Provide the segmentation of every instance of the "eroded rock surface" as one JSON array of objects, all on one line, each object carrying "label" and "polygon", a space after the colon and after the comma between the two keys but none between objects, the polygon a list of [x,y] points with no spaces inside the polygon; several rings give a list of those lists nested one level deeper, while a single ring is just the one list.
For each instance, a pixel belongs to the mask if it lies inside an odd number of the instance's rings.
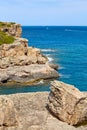
[{"label": "eroded rock surface", "polygon": [[31,47],[28,47],[28,40],[22,38],[18,38],[18,40],[17,38],[13,44],[4,44],[0,46],[0,67],[1,69],[8,68],[10,66],[17,66],[28,65],[37,63],[40,64],[45,64],[47,62],[47,58],[41,54],[40,49],[35,48]]},{"label": "eroded rock surface", "polygon": [[87,130],[87,126],[83,126],[76,128],[67,124],[68,123],[62,122],[56,118],[50,113],[49,112],[47,108],[48,98],[49,93],[47,92],[38,92],[36,93],[16,94],[5,96],[6,95],[0,96],[0,130]]},{"label": "eroded rock surface", "polygon": [[18,24],[10,22],[0,22],[0,29],[1,31],[6,33],[12,36],[16,37],[20,37],[22,33],[22,29],[20,24]]},{"label": "eroded rock surface", "polygon": [[22,83],[33,82],[37,80],[44,79],[54,78],[58,77],[58,73],[53,69],[47,65],[45,64],[40,65],[38,64],[32,64],[30,65],[24,66],[22,66],[18,67],[20,66],[9,67],[5,69],[1,70],[3,69],[0,69],[0,82],[4,83],[5,82],[10,81],[14,81]]},{"label": "eroded rock surface", "polygon": [[5,96],[0,96],[0,128],[7,127],[15,126],[15,128],[18,124],[18,117],[17,112],[14,106],[14,104],[11,99],[10,99]]},{"label": "eroded rock surface", "polygon": [[2,83],[10,81],[14,81],[22,83],[23,82],[32,82],[39,79],[44,79],[55,78],[59,76],[57,72],[57,71],[50,67],[47,63],[48,60],[47,57],[43,56],[38,48],[28,47],[28,42],[27,40],[22,38],[18,38],[13,44],[7,45],[9,44],[4,44],[1,46],[0,47],[0,82]]},{"label": "eroded rock surface", "polygon": [[84,121],[87,121],[87,97],[84,93],[79,91],[78,89],[71,85],[69,85],[59,81],[53,81],[51,84],[51,91],[49,96],[48,105],[48,106],[50,110],[56,117],[62,121],[69,123],[67,124],[75,125],[80,123]]},{"label": "eroded rock surface", "polygon": [[[19,124],[18,128],[15,129],[20,130],[19,128],[21,128],[21,130],[76,130],[76,128],[60,121],[54,117],[50,114],[46,107],[47,106],[47,102],[49,93],[47,92],[39,92],[35,93],[31,93],[23,94],[19,94],[9,95],[8,97],[13,101],[17,111],[18,111],[19,119]],[[78,128],[77,130],[79,130]]]}]

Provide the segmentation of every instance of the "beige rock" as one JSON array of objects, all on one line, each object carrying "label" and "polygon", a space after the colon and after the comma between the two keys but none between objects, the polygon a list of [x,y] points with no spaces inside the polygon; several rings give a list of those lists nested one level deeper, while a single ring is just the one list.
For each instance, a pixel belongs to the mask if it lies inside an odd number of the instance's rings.
[{"label": "beige rock", "polygon": [[46,56],[40,54],[37,58],[37,63],[40,64],[45,64],[48,60]]},{"label": "beige rock", "polygon": [[[17,114],[20,116],[16,119],[18,120],[18,125],[8,126],[2,126],[1,125],[0,130],[87,130],[87,126],[83,127],[83,126],[76,128],[67,124],[68,123],[62,122],[53,116],[49,112],[46,107],[47,106],[47,102],[49,93],[47,92],[35,92],[37,93],[33,93],[15,94],[6,96],[4,95],[5,96],[0,96],[0,99],[5,99],[7,100],[8,98],[10,102],[10,99],[13,105],[14,102],[14,105],[17,111]],[[12,105],[5,105],[4,104],[5,108],[11,108],[10,106]],[[4,122],[1,119],[3,119],[3,116],[0,116],[0,121],[0,122]],[[0,103],[0,110],[1,108],[1,106],[4,106]],[[7,111],[5,114],[9,116]]]},{"label": "beige rock", "polygon": [[18,40],[17,38],[13,44],[4,44],[0,46],[0,53],[1,51],[0,56],[1,60],[3,60],[3,58],[7,57],[12,58],[13,56],[13,58],[18,56],[25,55],[26,55],[28,46],[28,41],[27,40],[22,38],[18,38]]},{"label": "beige rock", "polygon": [[57,72],[48,65],[50,64],[47,64],[48,59],[44,56],[41,54],[40,49],[35,48],[31,47],[28,47],[28,41],[26,39],[22,38],[16,38],[16,41],[12,44],[4,44],[0,46],[0,82],[2,83],[10,81],[23,82],[31,82],[42,79],[55,78],[59,76]]},{"label": "beige rock", "polygon": [[10,99],[6,97],[0,96],[0,126],[3,127],[16,126],[18,123],[18,119],[16,118],[18,118],[16,110],[13,103]]},{"label": "beige rock", "polygon": [[28,57],[28,60],[29,58],[31,62],[34,63],[44,64],[48,61],[47,56],[46,58],[43,54],[42,56],[40,49],[29,47],[28,50],[28,55],[27,53]]},{"label": "beige rock", "polygon": [[87,120],[87,97],[83,94],[85,93],[80,92],[78,89],[71,85],[69,85],[59,81],[53,81],[51,84],[51,92],[49,96],[48,105],[49,109],[56,117],[62,121],[69,123],[67,124],[75,125]]},{"label": "beige rock", "polygon": [[[13,101],[17,111],[20,116],[19,123],[22,129],[23,130],[81,130],[80,127],[76,129],[75,127],[71,126],[66,123],[60,121],[56,118],[52,116],[49,112],[46,107],[49,93],[47,92],[37,92],[35,93],[31,93],[21,94],[17,94],[9,95],[8,97]],[[18,130],[20,130],[19,128]],[[82,130],[84,130],[83,128]]]},{"label": "beige rock", "polygon": [[26,39],[22,38],[16,38],[15,42],[14,43],[9,45],[10,44],[4,44],[0,46],[0,68],[2,68],[2,69],[6,68],[10,66],[16,66],[16,65],[18,66],[27,65],[39,63],[40,64],[45,64],[47,62],[47,58],[41,54],[40,50],[36,48],[28,47],[28,41]]},{"label": "beige rock", "polygon": [[10,23],[5,22],[1,23],[0,30],[5,32],[15,37],[15,39],[14,43],[10,44],[2,44],[0,47],[0,83],[5,83],[9,81],[15,82],[13,81],[20,82],[31,82],[42,79],[55,78],[59,76],[57,72],[48,65],[47,64],[48,60],[46,56],[45,56],[41,53],[40,49],[35,48],[31,47],[28,47],[28,40],[23,38],[19,38],[21,34],[22,31],[20,25],[14,23]]},{"label": "beige rock", "polygon": [[0,26],[0,30],[7,33],[8,34],[16,37],[20,37],[22,33],[22,29],[20,24],[13,23],[7,22],[3,22],[3,25],[5,26]]}]

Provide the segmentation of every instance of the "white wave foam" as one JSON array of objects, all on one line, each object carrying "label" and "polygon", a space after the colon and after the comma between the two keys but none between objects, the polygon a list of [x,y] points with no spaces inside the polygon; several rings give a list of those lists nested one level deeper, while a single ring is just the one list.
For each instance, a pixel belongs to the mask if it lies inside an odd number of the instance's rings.
[{"label": "white wave foam", "polygon": [[69,29],[65,29],[65,31],[75,31],[70,29]]},{"label": "white wave foam", "polygon": [[47,57],[49,62],[52,62],[54,60],[51,56],[51,54],[45,54]]},{"label": "white wave foam", "polygon": [[52,57],[47,57],[50,63],[51,62],[54,60]]},{"label": "white wave foam", "polygon": [[87,32],[87,31],[82,30],[78,30],[70,29],[65,29],[65,31],[69,31],[78,32]]},{"label": "white wave foam", "polygon": [[51,49],[41,49],[42,52],[55,52],[55,50]]},{"label": "white wave foam", "polygon": [[60,77],[65,78],[67,79],[71,77],[71,75],[65,74],[59,74]]},{"label": "white wave foam", "polygon": [[48,54],[44,54],[48,57],[52,56],[49,54]]},{"label": "white wave foam", "polygon": [[60,65],[58,69],[61,70],[66,68],[62,66],[61,66]]}]

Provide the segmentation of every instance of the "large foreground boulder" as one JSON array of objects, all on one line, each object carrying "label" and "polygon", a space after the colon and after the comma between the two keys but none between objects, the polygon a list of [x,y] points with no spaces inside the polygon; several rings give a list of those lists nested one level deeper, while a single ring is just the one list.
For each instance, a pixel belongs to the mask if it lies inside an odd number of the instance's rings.
[{"label": "large foreground boulder", "polygon": [[[0,96],[0,126],[0,130],[87,130],[87,126],[85,127],[80,127],[76,128],[73,126],[66,124],[68,123],[62,122],[53,116],[49,112],[46,107],[47,102],[49,93],[47,92],[36,92],[34,93],[27,93],[15,94],[4,96],[6,95]],[[18,117],[16,120],[16,116],[15,109],[16,108]],[[2,113],[4,113],[5,118],[4,119]],[[18,122],[16,121],[17,119],[18,121]],[[14,105],[15,107],[14,109]],[[16,124],[17,123],[19,124]]]},{"label": "large foreground boulder", "polygon": [[[84,130],[82,129],[77,129],[72,126],[71,126],[66,123],[60,121],[51,115],[47,109],[46,108],[47,101],[49,93],[47,92],[34,92],[36,93],[17,94],[9,95],[8,97],[13,101],[17,111],[20,116],[19,124],[20,124],[18,128],[16,128],[15,130]],[[14,129],[9,129],[12,130],[14,130]],[[21,125],[21,129],[20,128]],[[10,130],[8,129],[6,129],[8,130]]]},{"label": "large foreground boulder", "polygon": [[67,122],[69,124],[74,125],[84,122],[82,121],[87,121],[87,98],[84,93],[80,92],[78,89],[71,85],[69,85],[59,81],[53,81],[51,84],[51,90],[48,101],[48,107],[51,112],[59,119],[64,122]]}]

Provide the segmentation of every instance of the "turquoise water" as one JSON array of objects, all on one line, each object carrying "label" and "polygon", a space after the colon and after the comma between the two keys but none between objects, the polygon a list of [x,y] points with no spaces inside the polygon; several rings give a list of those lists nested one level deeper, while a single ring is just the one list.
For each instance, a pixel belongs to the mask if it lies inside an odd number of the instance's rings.
[{"label": "turquoise water", "polygon": [[[23,31],[22,37],[27,38],[29,41],[29,46],[31,46],[39,48],[43,51],[42,52],[48,56],[50,61],[52,61],[55,63],[59,64],[60,67],[58,71],[59,72],[61,77],[60,78],[59,80],[75,85],[78,88],[83,91],[87,91],[87,27],[69,27],[65,26],[61,27],[56,26],[54,27],[46,26],[32,27],[24,26],[26,27],[22,27]],[[45,91],[49,91],[49,85],[44,85],[46,86],[40,85],[39,85],[31,87],[27,86],[19,87],[15,85],[14,86],[8,87],[8,89],[7,90],[5,86],[1,86],[0,93],[4,94],[5,92],[6,94],[13,93],[28,92]]]},{"label": "turquoise water", "polygon": [[44,26],[46,27],[23,27],[23,37],[27,37],[25,38],[29,39],[29,44],[30,46],[34,46],[40,48],[45,51],[43,53],[47,54],[50,58],[51,61],[53,58],[53,62],[54,62],[60,65],[60,69],[59,72],[61,76],[60,80],[65,82],[68,83],[73,84],[78,88],[83,91],[87,91],[87,27],[69,27],[65,26],[61,27],[50,27]]}]

